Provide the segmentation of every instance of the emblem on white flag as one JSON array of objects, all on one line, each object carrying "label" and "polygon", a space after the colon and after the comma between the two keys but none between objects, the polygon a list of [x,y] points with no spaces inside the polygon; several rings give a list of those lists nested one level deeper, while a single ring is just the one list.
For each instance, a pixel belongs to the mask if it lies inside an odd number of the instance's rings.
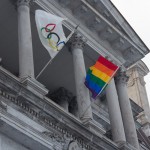
[{"label": "emblem on white flag", "polygon": [[63,31],[62,25],[62,21],[66,19],[59,17],[55,15],[53,15],[42,10],[36,10],[35,15],[35,19],[38,32],[40,40],[43,45],[47,50],[52,58],[54,58],[60,50],[61,50],[65,43],[66,39],[66,38]]}]

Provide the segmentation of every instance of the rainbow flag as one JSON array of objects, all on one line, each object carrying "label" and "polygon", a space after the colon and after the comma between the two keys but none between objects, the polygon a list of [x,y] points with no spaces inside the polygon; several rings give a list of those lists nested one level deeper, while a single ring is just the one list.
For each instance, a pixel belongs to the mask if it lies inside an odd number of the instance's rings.
[{"label": "rainbow flag", "polygon": [[87,88],[91,91],[93,99],[94,97],[95,99],[97,95],[98,96],[103,90],[107,85],[111,79],[115,74],[119,68],[118,66],[109,61],[105,58],[101,56],[100,56],[95,64],[96,65],[91,66],[88,71],[87,74],[85,81],[85,84]]}]

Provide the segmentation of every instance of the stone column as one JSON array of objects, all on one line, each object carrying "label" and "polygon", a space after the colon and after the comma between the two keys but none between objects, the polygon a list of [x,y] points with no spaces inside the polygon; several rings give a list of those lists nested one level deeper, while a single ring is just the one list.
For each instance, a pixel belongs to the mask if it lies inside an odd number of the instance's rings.
[{"label": "stone column", "polygon": [[117,76],[116,79],[116,86],[118,94],[120,107],[121,109],[122,116],[125,132],[127,142],[137,149],[138,150],[139,150],[139,146],[136,130],[135,123],[133,117],[132,111],[129,99],[127,91],[127,84],[126,86],[128,79],[128,77],[125,72],[121,71],[120,71]]},{"label": "stone column", "polygon": [[79,117],[78,108],[76,97],[74,96],[70,102],[69,105],[69,112],[71,113],[78,118]]},{"label": "stone column", "polygon": [[19,49],[19,74],[20,78],[25,78],[29,76],[30,77],[34,78],[34,68],[33,57],[32,40],[31,33],[30,16],[30,11],[29,7],[31,0],[18,0],[17,4],[18,8],[18,31]]},{"label": "stone column", "polygon": [[86,40],[78,33],[75,33],[72,39],[71,49],[73,57],[74,72],[75,76],[76,93],[77,97],[77,101],[79,114],[79,118],[84,122],[82,123],[89,122],[87,121],[92,120],[92,114],[91,103],[88,89],[85,87],[84,83],[86,75],[85,65],[83,55],[83,48],[85,44]]},{"label": "stone column", "polygon": [[113,78],[108,85],[106,89],[106,95],[108,106],[109,115],[110,119],[112,135],[113,137],[113,141],[118,144],[121,144],[126,142],[124,130],[121,114],[118,98],[118,97],[115,85],[114,78]]}]

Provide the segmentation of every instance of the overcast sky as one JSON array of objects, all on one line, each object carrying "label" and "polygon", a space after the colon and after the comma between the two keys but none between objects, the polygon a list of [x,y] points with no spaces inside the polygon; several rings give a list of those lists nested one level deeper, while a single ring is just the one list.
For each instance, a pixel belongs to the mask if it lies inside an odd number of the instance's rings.
[{"label": "overcast sky", "polygon": [[[150,0],[111,0],[117,8],[129,23],[136,32],[147,46],[150,50]],[[146,83],[146,87],[148,95],[149,102],[150,104],[150,72],[145,78]],[[145,62],[149,69],[150,69],[150,54],[149,54],[143,59],[141,59]]]}]

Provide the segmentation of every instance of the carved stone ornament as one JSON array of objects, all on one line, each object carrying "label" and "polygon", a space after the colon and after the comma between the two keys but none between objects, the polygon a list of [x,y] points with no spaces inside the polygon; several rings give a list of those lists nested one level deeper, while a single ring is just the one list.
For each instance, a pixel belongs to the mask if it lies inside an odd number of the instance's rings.
[{"label": "carved stone ornament", "polygon": [[127,83],[127,87],[131,87],[136,83],[134,82],[136,81],[132,80]]},{"label": "carved stone ornament", "polygon": [[127,83],[129,79],[129,75],[128,77],[125,71],[119,71],[115,79],[117,82],[121,82],[125,84],[127,84]]},{"label": "carved stone ornament", "polygon": [[135,81],[133,77],[131,76],[133,75],[128,73],[127,75],[129,76],[129,79],[127,83],[127,87],[132,87],[135,83]]},{"label": "carved stone ornament", "polygon": [[17,6],[23,5],[30,6],[30,5],[32,1],[33,0],[18,0],[17,2]]},{"label": "carved stone ornament", "polygon": [[84,47],[87,40],[80,34],[76,32],[73,36],[71,40],[71,49],[78,48],[83,50],[83,46]]},{"label": "carved stone ornament", "polygon": [[142,86],[145,86],[146,82],[145,82],[143,77],[140,77],[139,79]]},{"label": "carved stone ornament", "polygon": [[69,150],[79,150],[79,146],[78,146],[77,142],[73,141],[69,144],[68,149]]},{"label": "carved stone ornament", "polygon": [[5,104],[1,101],[0,102],[0,109],[5,109],[6,110],[7,109],[7,105]]}]

